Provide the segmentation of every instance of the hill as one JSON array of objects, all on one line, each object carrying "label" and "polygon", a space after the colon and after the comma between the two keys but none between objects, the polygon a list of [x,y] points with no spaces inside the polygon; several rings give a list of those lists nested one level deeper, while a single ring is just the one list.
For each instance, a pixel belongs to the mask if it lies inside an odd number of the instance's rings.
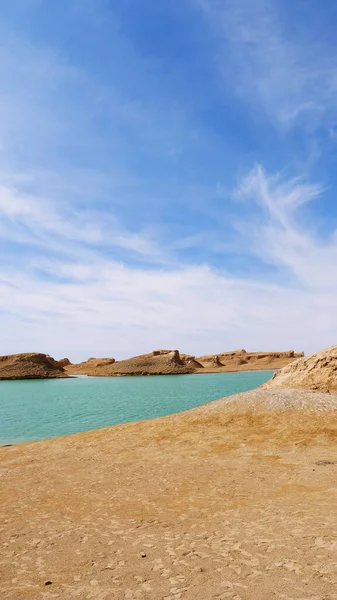
[{"label": "hill", "polygon": [[300,388],[324,392],[337,392],[337,346],[333,346],[318,353],[298,359],[287,366],[274,375],[272,379],[262,386],[267,389],[284,388]]},{"label": "hill", "polygon": [[125,360],[117,361],[113,358],[91,358],[79,364],[66,365],[66,371],[71,374],[85,374],[93,376],[153,375],[225,372],[252,370],[270,370],[282,368],[304,354],[292,351],[284,352],[259,352],[251,353],[241,350],[214,355],[208,355],[197,358],[190,355],[181,353],[177,350],[156,350],[150,353],[137,356]]},{"label": "hill", "polygon": [[181,357],[178,350],[156,350],[151,353],[140,355],[126,360],[116,361],[113,359],[91,359],[78,365],[71,365],[66,368],[67,372],[73,374],[84,373],[92,376],[96,376],[157,375],[182,374],[188,374],[193,373],[196,369],[194,358],[189,356]]},{"label": "hill", "polygon": [[4,356],[0,356],[0,379],[38,379],[59,378],[63,378],[68,376],[63,367],[58,362],[48,355],[41,353],[23,353],[21,354],[17,354]]},{"label": "hill", "polygon": [[293,350],[285,352],[248,352],[243,349],[234,351],[221,353],[216,355],[209,355],[198,357],[197,361],[201,363],[206,372],[223,372],[253,370],[270,370],[282,368],[298,358],[303,356],[303,353],[295,353]]}]

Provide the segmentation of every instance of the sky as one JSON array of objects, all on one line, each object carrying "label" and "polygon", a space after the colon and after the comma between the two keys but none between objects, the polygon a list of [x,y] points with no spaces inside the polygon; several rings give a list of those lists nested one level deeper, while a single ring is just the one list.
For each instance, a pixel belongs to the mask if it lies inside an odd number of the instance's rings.
[{"label": "sky", "polygon": [[122,358],[160,348],[174,348],[196,355],[234,350],[293,350],[311,353],[337,343],[337,39],[335,33],[337,6],[334,0],[316,0],[125,0],[12,0],[0,6],[0,354],[37,351],[78,361],[94,355]]}]

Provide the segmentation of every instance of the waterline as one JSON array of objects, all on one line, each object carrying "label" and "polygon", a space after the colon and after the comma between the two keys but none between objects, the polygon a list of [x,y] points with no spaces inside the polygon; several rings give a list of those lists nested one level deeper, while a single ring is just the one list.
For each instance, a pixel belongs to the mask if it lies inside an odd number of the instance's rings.
[{"label": "waterline", "polygon": [[96,377],[83,377],[53,380],[0,381],[0,444],[3,445],[60,436],[122,423],[158,417],[187,410],[219,398],[258,387],[272,376],[273,371],[251,371],[247,372],[210,374],[206,377],[194,375],[104,378]]}]

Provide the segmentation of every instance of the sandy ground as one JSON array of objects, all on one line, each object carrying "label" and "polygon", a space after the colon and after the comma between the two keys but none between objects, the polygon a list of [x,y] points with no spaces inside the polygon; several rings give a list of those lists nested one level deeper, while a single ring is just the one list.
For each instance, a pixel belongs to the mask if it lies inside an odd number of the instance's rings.
[{"label": "sandy ground", "polygon": [[188,412],[147,422],[136,423],[45,441],[0,448],[1,471],[0,500],[1,523],[0,598],[18,600],[28,599],[159,600],[270,600],[337,600],[337,396],[290,391],[262,391],[258,390],[203,406]]}]

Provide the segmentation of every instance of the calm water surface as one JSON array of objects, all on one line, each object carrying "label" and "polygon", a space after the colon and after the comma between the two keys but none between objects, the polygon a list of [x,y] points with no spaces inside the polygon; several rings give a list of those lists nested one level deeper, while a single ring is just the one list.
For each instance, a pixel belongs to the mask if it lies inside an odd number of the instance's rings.
[{"label": "calm water surface", "polygon": [[157,417],[183,411],[222,397],[255,388],[263,383],[272,376],[273,371],[260,371],[218,374],[111,378],[82,377],[54,380],[0,381],[0,444],[42,439],[74,433],[121,423]]}]

